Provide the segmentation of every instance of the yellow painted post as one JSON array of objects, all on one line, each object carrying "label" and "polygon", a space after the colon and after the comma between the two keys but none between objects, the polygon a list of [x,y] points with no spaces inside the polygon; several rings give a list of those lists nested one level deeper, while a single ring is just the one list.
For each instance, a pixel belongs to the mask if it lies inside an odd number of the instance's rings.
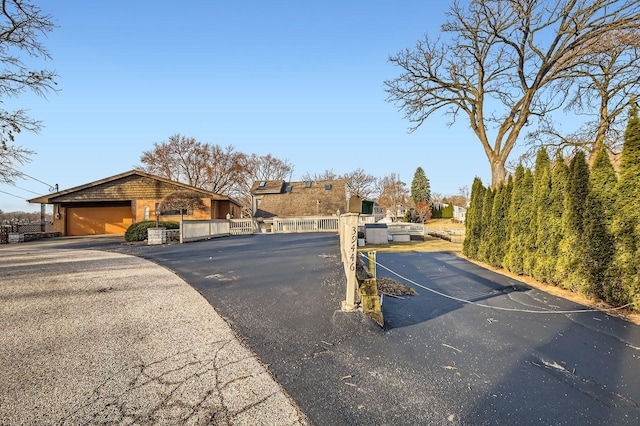
[{"label": "yellow painted post", "polygon": [[366,254],[368,254],[368,269],[370,274],[374,279],[377,277],[376,270],[376,251],[370,251]]},{"label": "yellow painted post", "polygon": [[342,304],[342,311],[351,311],[356,309],[356,305],[355,301],[357,281],[356,274],[357,248],[357,237],[358,213],[347,213],[340,216],[341,228],[341,239],[343,246],[343,260],[346,277],[346,297]]}]

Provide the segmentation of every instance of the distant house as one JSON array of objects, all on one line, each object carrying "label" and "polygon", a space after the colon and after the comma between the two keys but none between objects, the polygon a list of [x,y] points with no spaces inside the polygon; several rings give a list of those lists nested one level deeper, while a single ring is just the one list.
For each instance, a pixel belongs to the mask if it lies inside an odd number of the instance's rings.
[{"label": "distant house", "polygon": [[280,218],[314,216],[322,216],[335,215],[339,212],[345,213],[347,206],[345,185],[344,180],[287,182],[283,180],[270,180],[268,181],[256,181],[252,186],[251,191],[253,216],[257,218],[268,219],[276,217]]},{"label": "distant house", "polygon": [[466,219],[466,216],[467,208],[459,206],[454,205],[453,208],[453,219],[454,219],[462,223],[464,223]]},{"label": "distant house", "polygon": [[[223,219],[228,214],[238,216],[241,210],[241,205],[229,197],[225,196],[136,170],[127,172],[65,190],[28,200],[30,203],[53,204],[53,229],[65,236],[109,234],[123,234],[131,224],[146,220],[156,220],[156,212],[164,197],[178,190],[188,190],[200,194],[207,209],[202,211],[189,211],[183,219]],[[161,220],[180,220],[180,212],[165,212],[159,216]]]},{"label": "distant house", "polygon": [[406,214],[410,209],[409,207],[403,204],[397,204],[395,209],[391,208],[387,208],[385,217],[389,219],[393,222],[398,221],[402,221]]},{"label": "distant house", "polygon": [[455,205],[451,203],[447,204],[441,203],[433,203],[432,206],[433,218],[451,218],[457,221],[464,223],[466,218],[466,214],[467,208]]}]

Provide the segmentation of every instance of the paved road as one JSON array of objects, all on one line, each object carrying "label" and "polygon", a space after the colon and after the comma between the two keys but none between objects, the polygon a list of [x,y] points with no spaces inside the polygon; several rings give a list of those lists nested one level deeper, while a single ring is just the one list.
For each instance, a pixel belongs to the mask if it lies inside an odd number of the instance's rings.
[{"label": "paved road", "polygon": [[255,355],[244,346],[228,325],[196,291],[174,273],[150,261],[122,254],[83,249],[98,248],[116,251],[122,247],[120,239],[106,238],[57,239],[0,247],[0,425],[101,425],[105,424],[172,425],[239,425],[308,424],[304,416]]},{"label": "paved road", "polygon": [[[337,236],[325,234],[293,234],[233,237],[180,245],[133,247],[130,251],[170,268],[198,290],[230,322],[314,423],[320,425],[503,425],[507,424],[564,425],[640,425],[640,327],[598,312],[552,314],[533,314],[528,310],[573,310],[586,308],[530,288],[507,277],[487,271],[448,253],[378,254],[378,262],[401,274],[420,294],[406,299],[385,298],[383,305],[386,327],[382,329],[360,313],[346,313],[338,310],[345,292]],[[442,297],[419,286],[484,305],[478,306]],[[379,276],[395,276],[379,267]]]}]

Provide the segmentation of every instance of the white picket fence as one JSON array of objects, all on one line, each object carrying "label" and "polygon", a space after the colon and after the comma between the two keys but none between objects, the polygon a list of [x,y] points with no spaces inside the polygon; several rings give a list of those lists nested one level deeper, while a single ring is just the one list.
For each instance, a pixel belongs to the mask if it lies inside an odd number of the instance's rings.
[{"label": "white picket fence", "polygon": [[[254,219],[219,219],[217,220],[186,220],[182,222],[182,242],[189,242],[212,238],[234,235],[249,235],[260,232],[260,228]],[[316,217],[280,218],[275,218],[269,221],[270,227],[265,228],[266,232],[279,233],[331,232],[338,232],[338,226],[339,218],[336,216],[318,216]]]},{"label": "white picket fence", "polygon": [[274,218],[272,221],[271,232],[276,233],[292,233],[315,232],[338,232],[338,228],[339,218],[336,216],[320,216],[316,217],[281,218]]},{"label": "white picket fence", "polygon": [[186,220],[182,222],[181,233],[182,231],[182,242],[189,242],[212,238],[234,235],[249,235],[255,233],[257,228],[256,224],[253,219],[219,219],[215,220]]}]

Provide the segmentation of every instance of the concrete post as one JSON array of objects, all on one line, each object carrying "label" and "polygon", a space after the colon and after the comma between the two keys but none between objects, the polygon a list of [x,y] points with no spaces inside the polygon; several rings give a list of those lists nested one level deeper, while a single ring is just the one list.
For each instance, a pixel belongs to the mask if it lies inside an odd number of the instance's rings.
[{"label": "concrete post", "polygon": [[342,304],[342,311],[351,311],[356,309],[356,305],[355,300],[357,283],[356,272],[357,251],[358,213],[348,213],[340,216],[342,249],[343,255],[343,260],[346,277],[346,297]]}]

